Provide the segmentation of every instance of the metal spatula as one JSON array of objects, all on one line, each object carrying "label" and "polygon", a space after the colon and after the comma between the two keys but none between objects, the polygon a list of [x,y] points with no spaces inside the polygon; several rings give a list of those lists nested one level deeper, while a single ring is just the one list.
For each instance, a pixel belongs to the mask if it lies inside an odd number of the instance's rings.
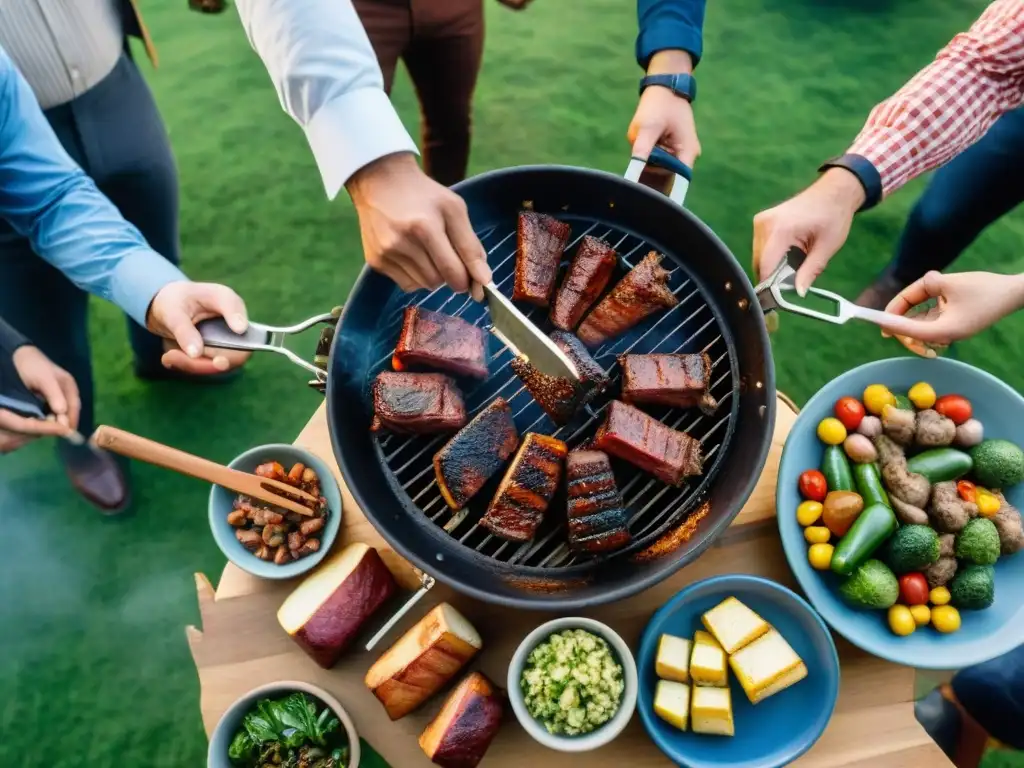
[{"label": "metal spatula", "polygon": [[546,335],[533,323],[505,296],[499,290],[493,282],[483,286],[491,319],[491,331],[513,354],[527,359],[535,369],[550,376],[575,380],[581,379],[579,373],[570,358]]}]

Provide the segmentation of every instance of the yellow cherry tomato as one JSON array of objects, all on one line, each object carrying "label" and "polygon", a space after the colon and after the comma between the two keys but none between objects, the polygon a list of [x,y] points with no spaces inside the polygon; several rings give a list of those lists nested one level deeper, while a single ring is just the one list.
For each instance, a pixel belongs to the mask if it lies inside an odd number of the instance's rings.
[{"label": "yellow cherry tomato", "polygon": [[927,605],[922,604],[910,606],[909,610],[917,626],[919,627],[927,625],[931,619],[931,610]]},{"label": "yellow cherry tomato", "polygon": [[885,405],[896,405],[896,400],[895,396],[886,386],[879,384],[872,384],[867,387],[863,394],[863,400],[865,408],[871,413],[877,415],[881,415]]},{"label": "yellow cherry tomato", "polygon": [[804,527],[811,526],[821,518],[823,511],[823,503],[811,500],[807,500],[799,504],[796,513],[797,519],[799,524]]},{"label": "yellow cherry tomato", "polygon": [[827,417],[820,422],[817,428],[817,434],[820,440],[828,445],[838,445],[844,442],[847,436],[847,432],[846,428],[839,419],[832,417]]},{"label": "yellow cherry tomato", "polygon": [[998,513],[1001,506],[1000,502],[995,495],[981,488],[977,488],[975,495],[975,502],[981,515],[985,517],[991,517]]},{"label": "yellow cherry tomato", "polygon": [[959,613],[955,607],[948,605],[942,605],[934,608],[931,613],[931,622],[935,629],[942,633],[951,633],[959,630],[961,623],[961,618]]},{"label": "yellow cherry tomato", "polygon": [[817,570],[829,570],[834,550],[833,545],[826,543],[816,543],[811,546],[808,551],[808,559],[811,566]]},{"label": "yellow cherry tomato", "polygon": [[828,543],[831,537],[831,532],[827,527],[821,526],[811,526],[804,529],[805,539],[812,544],[824,544]]},{"label": "yellow cherry tomato", "polygon": [[907,636],[913,633],[916,629],[917,625],[909,607],[901,604],[897,604],[890,607],[888,611],[888,623],[893,633],[899,636]]},{"label": "yellow cherry tomato", "polygon": [[932,589],[929,594],[929,602],[934,606],[943,606],[948,604],[951,599],[950,591],[945,586],[941,586]]},{"label": "yellow cherry tomato", "polygon": [[936,401],[937,397],[936,393],[932,386],[925,382],[918,382],[912,386],[908,392],[907,397],[917,409],[922,410],[932,408]]}]

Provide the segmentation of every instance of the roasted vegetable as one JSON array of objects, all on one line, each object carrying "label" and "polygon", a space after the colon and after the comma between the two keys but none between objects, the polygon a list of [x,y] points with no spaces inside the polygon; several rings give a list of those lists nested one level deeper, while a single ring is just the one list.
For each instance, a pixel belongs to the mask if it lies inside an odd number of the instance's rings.
[{"label": "roasted vegetable", "polygon": [[838,575],[849,576],[862,564],[870,558],[898,527],[897,521],[892,509],[883,504],[873,504],[863,510],[847,533],[840,539],[832,559],[831,568]]}]

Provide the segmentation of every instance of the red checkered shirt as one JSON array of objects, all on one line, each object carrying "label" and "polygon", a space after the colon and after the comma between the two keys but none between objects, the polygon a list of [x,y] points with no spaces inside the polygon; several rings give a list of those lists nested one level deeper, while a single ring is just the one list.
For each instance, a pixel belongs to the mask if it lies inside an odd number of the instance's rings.
[{"label": "red checkered shirt", "polygon": [[848,151],[866,157],[881,174],[883,194],[891,193],[913,178],[947,162],[981,138],[999,116],[1024,102],[1024,0],[998,0],[992,3],[969,30],[956,36],[937,56],[931,64],[919,72],[896,93],[873,109],[864,127]]}]

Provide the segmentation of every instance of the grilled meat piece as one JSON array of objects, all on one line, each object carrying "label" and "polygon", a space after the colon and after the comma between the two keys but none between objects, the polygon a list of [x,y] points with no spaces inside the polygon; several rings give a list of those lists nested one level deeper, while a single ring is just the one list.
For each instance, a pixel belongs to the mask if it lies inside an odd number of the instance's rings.
[{"label": "grilled meat piece", "polygon": [[608,407],[606,420],[598,430],[593,442],[594,447],[629,462],[671,485],[680,486],[685,477],[701,475],[702,469],[702,444],[684,432],[670,428],[637,408],[619,401],[612,401]]},{"label": "grilled meat piece", "polygon": [[557,424],[567,424],[581,408],[607,387],[609,380],[603,369],[597,364],[583,345],[573,334],[562,331],[551,332],[550,337],[574,363],[581,379],[575,380],[547,375],[538,370],[524,358],[514,358],[509,365],[521,380],[534,399]]},{"label": "grilled meat piece", "polygon": [[628,403],[646,403],[685,408],[699,406],[702,411],[709,414],[717,409],[717,402],[710,393],[712,364],[709,356],[705,353],[695,354],[629,354],[618,357],[623,376],[622,399]]},{"label": "grilled meat piece", "polygon": [[453,432],[465,426],[468,420],[462,394],[453,379],[446,375],[433,373],[413,373],[384,371],[377,376],[372,387],[373,400],[375,413],[371,428],[373,432],[385,430],[405,434],[426,434],[442,432]]},{"label": "grilled meat piece", "polygon": [[486,332],[460,318],[416,307],[406,307],[402,328],[392,361],[395,371],[402,371],[412,366],[424,366],[485,380],[488,374]]},{"label": "grilled meat piece", "polygon": [[475,768],[482,759],[501,724],[504,713],[504,695],[481,672],[472,672],[460,682],[453,692],[449,695],[436,718],[428,725],[419,738],[420,746],[432,762],[444,768]]},{"label": "grilled meat piece", "polygon": [[513,300],[524,301],[544,307],[548,306],[556,281],[559,265],[571,231],[570,226],[548,215],[527,211],[519,212],[517,234],[517,248]]},{"label": "grilled meat piece", "polygon": [[570,359],[574,364],[580,376],[581,381],[593,384],[589,399],[605,390],[609,383],[609,378],[602,367],[592,357],[584,344],[573,334],[573,333],[557,330],[548,335],[555,343]]},{"label": "grilled meat piece", "polygon": [[504,464],[519,444],[519,437],[509,404],[500,396],[480,412],[447,443],[433,458],[437,483],[442,496],[451,509],[460,510]]},{"label": "grilled meat piece", "polygon": [[568,541],[570,549],[576,552],[599,553],[621,548],[632,540],[628,528],[628,514],[617,486],[607,453],[594,450],[575,450],[568,454],[566,465],[568,493],[567,513],[568,521]]},{"label": "grilled meat piece", "polygon": [[530,432],[525,436],[494,497],[480,524],[494,535],[509,541],[524,542],[533,538],[561,481],[563,462],[568,450],[565,443],[555,438]]},{"label": "grilled meat piece", "polygon": [[589,347],[595,347],[624,332],[660,309],[673,308],[679,301],[667,286],[669,272],[659,265],[663,257],[652,250],[601,300],[579,327],[577,335]]},{"label": "grilled meat piece", "polygon": [[617,262],[617,256],[612,246],[603,240],[587,235],[583,239],[572,260],[556,296],[550,315],[550,320],[555,327],[567,331],[572,331],[608,285]]}]

